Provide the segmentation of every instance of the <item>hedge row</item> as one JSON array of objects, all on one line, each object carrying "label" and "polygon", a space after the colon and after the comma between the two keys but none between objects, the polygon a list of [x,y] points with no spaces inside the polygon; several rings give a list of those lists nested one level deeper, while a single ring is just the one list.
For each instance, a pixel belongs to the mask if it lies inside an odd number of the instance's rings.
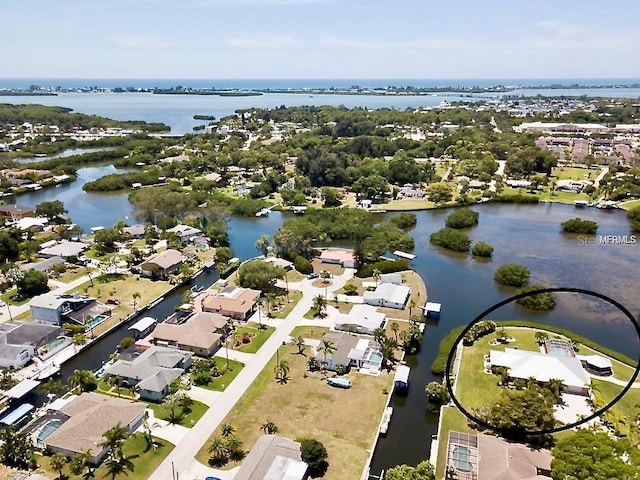
[{"label": "hedge row", "polygon": [[539,199],[536,195],[513,194],[501,194],[492,198],[492,202],[513,203],[539,203]]},{"label": "hedge row", "polygon": [[399,259],[395,260],[384,260],[366,264],[364,265],[357,271],[356,276],[360,278],[365,278],[373,276],[373,272],[375,269],[379,270],[381,274],[389,273],[393,273],[410,269],[410,262],[406,259]]}]

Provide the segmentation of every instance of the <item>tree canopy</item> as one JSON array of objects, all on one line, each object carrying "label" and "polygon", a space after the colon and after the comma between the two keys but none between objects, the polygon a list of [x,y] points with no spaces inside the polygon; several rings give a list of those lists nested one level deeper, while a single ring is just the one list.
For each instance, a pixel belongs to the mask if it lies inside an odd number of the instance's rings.
[{"label": "tree canopy", "polygon": [[528,282],[530,275],[530,271],[526,266],[517,264],[503,264],[498,267],[494,276],[495,281],[503,285],[521,287],[525,286]]},{"label": "tree canopy", "polygon": [[401,465],[388,469],[385,473],[384,478],[387,480],[435,480],[435,473],[432,465],[428,461],[424,461],[415,466]]}]

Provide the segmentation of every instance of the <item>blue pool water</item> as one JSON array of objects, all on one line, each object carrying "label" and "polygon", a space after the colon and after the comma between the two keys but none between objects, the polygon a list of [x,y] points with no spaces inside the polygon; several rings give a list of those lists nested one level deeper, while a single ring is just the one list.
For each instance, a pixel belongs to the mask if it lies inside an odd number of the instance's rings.
[{"label": "blue pool water", "polygon": [[471,453],[468,447],[462,446],[456,446],[453,450],[452,455],[452,459],[456,469],[462,472],[470,472],[473,470],[473,466],[470,461],[469,462]]},{"label": "blue pool water", "polygon": [[374,368],[379,368],[382,362],[382,354],[379,352],[373,352],[372,354],[366,362],[366,366]]},{"label": "blue pool water", "polygon": [[54,419],[52,420],[44,426],[38,435],[37,440],[37,444],[42,444],[47,437],[49,436],[62,425],[62,421]]},{"label": "blue pool water", "polygon": [[87,327],[92,327],[97,325],[101,323],[107,318],[109,318],[105,315],[98,315],[94,317],[89,321],[86,324]]}]

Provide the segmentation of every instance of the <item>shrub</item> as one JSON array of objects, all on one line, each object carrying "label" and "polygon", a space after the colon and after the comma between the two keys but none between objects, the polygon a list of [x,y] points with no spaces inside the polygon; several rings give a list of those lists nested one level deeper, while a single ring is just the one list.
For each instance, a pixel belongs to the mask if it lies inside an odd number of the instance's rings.
[{"label": "shrub", "polygon": [[294,261],[294,266],[297,271],[303,274],[309,274],[313,272],[313,267],[311,263],[307,259],[300,255],[298,255]]},{"label": "shrub", "polygon": [[467,332],[463,338],[463,345],[467,346],[471,346],[478,339],[492,333],[496,331],[496,325],[494,321],[488,320],[483,320],[473,325],[471,329]]},{"label": "shrub", "polygon": [[579,218],[574,218],[561,223],[562,231],[569,233],[595,234],[598,228],[598,224],[596,222]]},{"label": "shrub", "polygon": [[[543,311],[548,311],[554,309],[556,304],[554,295],[551,293],[541,293],[535,295],[518,299],[516,302],[521,305],[532,310]],[[545,285],[533,284],[524,287],[517,292],[519,294],[547,288]]]},{"label": "shrub", "polygon": [[534,195],[512,194],[501,194],[493,197],[492,201],[496,202],[509,203],[521,203],[525,204],[532,203],[539,203],[539,198]]},{"label": "shrub", "polygon": [[632,229],[634,232],[640,232],[640,206],[636,206],[628,211],[627,213],[628,219],[629,219],[631,223]]},{"label": "shrub", "polygon": [[391,218],[389,222],[400,228],[406,230],[411,228],[417,224],[417,218],[415,214],[410,212],[404,212],[396,215]]},{"label": "shrub", "polygon": [[123,350],[127,349],[135,344],[135,339],[132,337],[128,336],[123,338],[122,338],[119,343],[119,347]]},{"label": "shrub", "polygon": [[430,235],[430,241],[436,245],[440,246],[447,249],[459,252],[468,252],[471,242],[468,236],[464,233],[451,228],[444,228]]},{"label": "shrub", "polygon": [[432,364],[431,369],[432,373],[436,375],[444,375],[446,370],[446,365],[447,359],[456,339],[465,327],[461,326],[455,328],[441,340],[437,355]]},{"label": "shrub", "polygon": [[363,265],[356,274],[358,277],[363,278],[372,277],[375,269],[379,270],[381,274],[388,273],[393,273],[410,269],[409,259],[397,259],[395,260],[384,260]]},{"label": "shrub", "polygon": [[459,208],[449,215],[445,221],[446,227],[458,229],[462,228],[466,228],[474,226],[478,224],[479,213],[468,208]]},{"label": "shrub", "polygon": [[482,257],[491,257],[494,250],[493,246],[485,242],[481,241],[477,241],[474,245],[472,249],[472,255]]},{"label": "shrub", "polygon": [[301,444],[300,451],[302,460],[308,464],[308,471],[310,476],[315,478],[316,477],[324,475],[329,465],[327,461],[328,454],[326,449],[322,443],[314,439],[307,438],[297,439]]},{"label": "shrub", "polygon": [[521,287],[527,284],[530,276],[530,272],[527,267],[517,264],[505,264],[499,266],[497,269],[494,277],[495,281],[503,285]]}]

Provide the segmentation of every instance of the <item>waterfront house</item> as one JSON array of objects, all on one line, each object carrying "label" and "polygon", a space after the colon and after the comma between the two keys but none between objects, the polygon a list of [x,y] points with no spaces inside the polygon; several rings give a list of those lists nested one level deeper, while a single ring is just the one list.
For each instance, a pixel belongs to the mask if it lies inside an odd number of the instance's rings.
[{"label": "waterfront house", "polygon": [[91,453],[90,463],[98,465],[109,451],[99,445],[104,441],[103,433],[117,425],[125,426],[130,432],[135,431],[141,424],[146,415],[145,404],[99,394],[85,392],[75,398],[56,411],[54,419],[44,425],[41,432],[50,425],[55,429],[42,442],[43,446],[51,453],[60,453],[69,458],[86,451]]},{"label": "waterfront house", "polygon": [[245,288],[227,287],[217,294],[207,293],[200,298],[201,306],[201,311],[215,313],[238,320],[245,321],[255,313],[261,292],[257,290],[249,289]]},{"label": "waterfront house", "polygon": [[363,296],[365,304],[376,306],[398,309],[404,309],[410,294],[410,287],[405,285],[398,285],[391,283],[380,283],[374,291],[365,291]]},{"label": "waterfront house", "polygon": [[343,250],[337,249],[326,249],[328,250],[323,250],[320,256],[320,260],[324,263],[333,264],[337,264],[345,268],[355,268],[355,257],[352,251]]},{"label": "waterfront house", "polygon": [[[134,239],[139,239],[143,237],[145,233],[146,226],[142,224],[134,224],[136,225],[128,226],[123,228],[123,232],[131,238]],[[151,227],[155,230],[156,226]]]},{"label": "waterfront house", "polygon": [[527,480],[551,478],[551,453],[548,449],[532,448],[526,445],[507,441],[503,439],[492,435],[463,433],[450,430],[448,437],[445,473],[445,480]]},{"label": "waterfront house", "polygon": [[222,333],[229,319],[216,313],[196,312],[178,323],[169,323],[169,321],[158,324],[154,330],[144,339],[135,344],[140,348],[147,348],[151,345],[170,347],[191,352],[196,355],[203,357],[208,357],[212,355],[220,348]]},{"label": "waterfront house", "polygon": [[44,258],[59,257],[67,258],[68,257],[77,257],[89,247],[88,244],[81,242],[75,242],[63,240],[47,247],[41,249],[38,253]]},{"label": "waterfront house", "polygon": [[180,240],[184,244],[188,243],[194,240],[195,238],[203,235],[203,233],[200,229],[192,227],[187,225],[180,224],[167,230],[167,232],[175,234]]},{"label": "waterfront house", "polygon": [[111,310],[106,306],[98,302],[95,298],[81,295],[77,293],[71,294],[58,294],[50,292],[33,297],[29,303],[31,315],[35,322],[46,323],[56,325],[61,325],[66,322],[71,322],[83,325],[89,320],[99,316],[104,316],[105,318],[111,314]]},{"label": "waterfront house", "polygon": [[147,277],[151,277],[165,279],[179,271],[182,265],[185,260],[185,256],[179,251],[172,249],[165,250],[166,251],[152,255],[149,259],[145,260],[140,266],[142,276]]},{"label": "waterfront house", "polygon": [[33,357],[37,354],[39,348],[48,344],[59,336],[62,332],[61,328],[56,326],[32,323],[6,323],[0,325],[0,368],[18,369],[30,362]]},{"label": "waterfront house", "polygon": [[269,263],[277,267],[281,267],[287,271],[292,270],[294,266],[293,262],[287,260],[282,258],[276,257],[267,257],[262,260],[266,263]]},{"label": "waterfront house", "polygon": [[233,478],[237,480],[263,480],[267,479],[306,480],[308,465],[302,461],[300,449],[301,443],[276,435],[264,435],[259,437],[252,449],[243,461],[241,466]]},{"label": "waterfront house", "polygon": [[381,274],[380,277],[380,283],[389,283],[397,285],[401,285],[403,282],[402,275],[398,273],[389,273],[385,274]]},{"label": "waterfront house", "polygon": [[509,378],[527,380],[532,377],[540,384],[545,385],[552,379],[562,380],[562,390],[570,394],[589,395],[590,389],[590,380],[579,359],[571,355],[560,354],[556,355],[547,353],[528,351],[508,348],[503,351],[491,350],[489,360],[492,370],[496,367],[504,367],[508,369]]},{"label": "waterfront house", "polygon": [[320,345],[325,341],[330,342],[335,350],[326,354],[326,355],[318,348],[315,358],[326,370],[335,371],[341,366],[347,369],[351,366],[351,361],[349,355],[353,349],[357,346],[359,338],[355,335],[338,332],[327,332],[322,338]]},{"label": "waterfront house", "polygon": [[141,399],[160,403],[168,393],[171,383],[183,374],[185,370],[192,365],[192,353],[169,348],[154,346],[128,360],[120,359],[106,369],[105,374],[111,376],[119,376],[124,386],[137,388]]},{"label": "waterfront house", "polygon": [[7,204],[3,205],[0,205],[0,217],[10,218],[9,219],[14,222],[23,218],[30,217],[34,215],[35,211],[29,207],[18,205]]},{"label": "waterfront house", "polygon": [[355,304],[347,314],[339,313],[335,316],[334,325],[335,329],[355,333],[369,335],[373,335],[375,330],[379,328],[383,328],[386,320],[386,315],[377,311],[376,307],[370,305],[360,304]]}]

